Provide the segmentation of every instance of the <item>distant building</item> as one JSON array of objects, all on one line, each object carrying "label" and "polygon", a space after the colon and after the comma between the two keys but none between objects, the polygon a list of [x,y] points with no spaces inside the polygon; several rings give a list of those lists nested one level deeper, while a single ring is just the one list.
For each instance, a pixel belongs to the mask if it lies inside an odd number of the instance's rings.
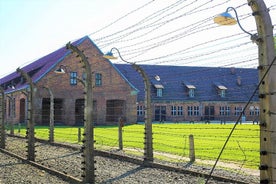
[{"label": "distant building", "polygon": [[[201,67],[171,66],[153,65],[141,65],[148,75],[151,82],[152,101],[151,106],[153,110],[152,121],[170,121],[174,122],[189,121],[208,121],[212,120],[225,121],[235,121],[243,109],[251,94],[257,86],[258,80],[257,69]],[[47,89],[52,91],[54,98],[54,115],[56,124],[80,125],[83,124],[84,112],[84,103],[83,86],[79,79],[85,80],[86,75],[83,69],[83,65],[75,54],[63,47],[45,56],[22,68],[32,79],[36,86],[34,107],[35,124],[42,125],[48,125],[50,113],[50,95]],[[124,118],[127,123],[135,123],[143,120],[144,112],[144,86],[143,81],[139,74],[128,64],[114,64],[102,57],[103,53],[98,48],[87,35],[71,44],[78,47],[87,57],[90,64],[93,75],[93,100],[94,104],[93,109],[93,118],[96,125],[114,124],[118,122],[118,118]],[[0,79],[1,86],[4,88],[6,96],[6,121],[12,123],[25,123],[27,115],[27,98],[29,85],[25,82],[27,81],[15,72]],[[248,120],[257,120],[259,113],[259,105],[257,96],[256,94],[243,116]],[[61,69],[66,70],[66,74],[59,74],[54,71]]]},{"label": "distant building", "polygon": [[[257,69],[237,68],[202,67],[172,66],[162,65],[140,65],[145,71],[149,77],[151,82],[151,107],[153,111],[152,121],[169,121],[173,122],[192,121],[236,121],[243,110],[245,105],[256,88],[258,84],[258,74]],[[143,82],[138,73],[134,71],[130,65],[121,65],[117,64],[116,66],[122,73],[139,91],[137,98],[137,121],[143,121],[144,105],[144,87]],[[245,111],[243,118],[252,121],[258,121],[258,117],[260,112],[259,107],[258,94],[255,94],[252,101]]]}]

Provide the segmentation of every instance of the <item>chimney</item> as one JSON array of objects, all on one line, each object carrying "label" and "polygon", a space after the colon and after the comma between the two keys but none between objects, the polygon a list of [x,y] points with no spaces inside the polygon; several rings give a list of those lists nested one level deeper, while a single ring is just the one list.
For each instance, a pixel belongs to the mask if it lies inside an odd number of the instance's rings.
[{"label": "chimney", "polygon": [[230,71],[233,76],[236,72],[235,69],[235,68],[236,67],[231,67]]},{"label": "chimney", "polygon": [[240,86],[242,85],[242,81],[240,76],[238,76],[237,79],[237,85]]}]

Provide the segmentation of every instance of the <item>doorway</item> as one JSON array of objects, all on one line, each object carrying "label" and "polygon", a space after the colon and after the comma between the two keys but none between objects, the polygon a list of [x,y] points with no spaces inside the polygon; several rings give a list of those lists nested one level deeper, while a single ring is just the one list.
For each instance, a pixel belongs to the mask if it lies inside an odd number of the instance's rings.
[{"label": "doorway", "polygon": [[[50,98],[43,98],[42,103],[42,125],[47,125],[48,127],[50,120]],[[63,100],[61,99],[54,99],[54,122],[57,123],[61,123],[63,120],[62,111],[63,113]]]},{"label": "doorway", "polygon": [[166,106],[155,106],[155,121],[159,121],[161,122],[166,121]]},{"label": "doorway", "polygon": [[123,100],[107,100],[106,103],[106,121],[109,122],[118,122],[118,120],[121,116],[121,118],[125,118],[125,101]]},{"label": "doorway", "polygon": [[205,106],[205,116],[204,114],[205,120],[214,120],[215,119],[215,115],[214,117],[215,113],[214,106]]}]

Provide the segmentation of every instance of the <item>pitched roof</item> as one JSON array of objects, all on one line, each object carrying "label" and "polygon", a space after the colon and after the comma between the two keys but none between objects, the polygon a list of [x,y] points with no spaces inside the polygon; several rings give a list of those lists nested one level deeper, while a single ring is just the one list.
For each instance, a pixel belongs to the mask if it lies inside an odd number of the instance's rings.
[{"label": "pitched roof", "polygon": [[[151,82],[152,100],[159,101],[174,100],[197,101],[247,101],[255,89],[258,82],[258,75],[256,69],[236,68],[200,67],[177,66],[157,65],[140,65],[145,71],[149,77]],[[71,51],[66,49],[65,46],[45,56],[22,68],[26,72],[30,75],[35,84],[38,81],[63,60]],[[128,64],[114,64],[110,63],[128,83],[131,86],[138,91],[138,101],[144,100],[144,84],[140,75]],[[16,85],[16,89],[9,88],[5,90],[7,93],[26,88],[28,84],[20,82],[21,77],[17,72],[13,72],[0,80],[0,84],[10,84],[13,80]],[[97,47],[88,36],[84,36],[71,44],[76,46],[80,44],[85,40],[88,39]],[[223,98],[218,95],[218,89],[222,89],[222,85],[224,90],[226,90],[226,96]],[[163,93],[162,97],[158,97],[154,94],[157,88],[162,89]],[[190,88],[195,90],[195,95],[192,99],[187,92]],[[257,95],[254,96],[254,101],[258,100]]]},{"label": "pitched roof", "polygon": [[[22,68],[21,69],[27,73],[29,74],[35,84],[38,81],[45,75],[54,67],[64,59],[67,55],[71,53],[71,51],[66,49],[65,45],[64,47],[61,48],[27,65]],[[19,81],[21,80],[21,76],[16,71],[0,79],[0,84],[2,85],[6,83],[6,84],[12,81],[17,81],[17,82],[15,82],[17,84],[16,89],[9,88],[4,91],[8,92],[12,92],[13,91],[22,89],[29,86],[25,83],[18,82]],[[80,44],[86,39],[91,39],[87,36],[81,38],[76,41],[75,40],[72,44],[76,46]]]},{"label": "pitched roof", "polygon": [[[257,86],[258,82],[258,74],[257,69],[239,68],[202,67],[178,66],[154,65],[140,65],[145,71],[150,79],[152,85],[151,86],[152,93],[151,98],[156,101],[176,100],[191,101],[238,101],[243,102],[247,101]],[[143,81],[139,74],[128,64],[115,64],[115,65],[135,87],[139,89],[138,97],[138,101],[144,100],[144,86]],[[163,93],[162,97],[157,97],[156,92],[155,85],[163,85]],[[218,94],[220,89],[218,85],[226,91],[226,96],[222,97]],[[195,96],[190,98],[188,92],[192,87],[195,91]],[[258,101],[257,93],[252,100]],[[156,76],[158,76],[158,80],[156,80]]]}]

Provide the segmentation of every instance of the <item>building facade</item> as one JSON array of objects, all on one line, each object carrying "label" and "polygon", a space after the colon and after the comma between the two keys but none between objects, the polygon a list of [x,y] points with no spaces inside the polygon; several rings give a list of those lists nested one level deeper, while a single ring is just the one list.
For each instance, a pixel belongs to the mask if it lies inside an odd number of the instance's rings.
[{"label": "building facade", "polygon": [[[55,124],[82,125],[84,116],[84,87],[81,81],[85,80],[86,75],[79,57],[74,53],[64,47],[22,68],[32,79],[35,86],[34,103],[34,115],[35,123],[41,125],[48,125],[50,116],[50,97],[49,88],[54,97],[54,116]],[[83,37],[72,44],[76,46],[84,53],[90,63],[92,72],[93,94],[93,104],[93,117],[95,124],[113,124],[118,122],[118,118],[124,118],[127,122],[136,123],[136,112],[132,109],[136,109],[137,89],[128,82],[120,73],[112,63],[102,57],[103,54],[88,37]],[[27,114],[27,95],[29,95],[29,86],[24,78],[15,72],[1,79],[1,86],[6,90],[6,121],[14,123],[22,123],[26,122]],[[63,74],[55,72],[62,69],[65,73]]]},{"label": "building facade", "polygon": [[[241,68],[200,67],[177,66],[155,65],[140,65],[148,75],[151,82],[151,107],[153,116],[151,121],[188,122],[202,121],[207,122],[214,121],[224,123],[228,121],[237,121],[241,113],[243,121],[251,121],[258,122],[258,117],[260,112],[259,105],[258,94],[253,94],[258,85],[258,76],[257,69]],[[129,65],[115,65],[128,79],[132,83],[139,89],[137,100],[137,121],[143,121],[144,107],[144,88],[142,79],[139,76]],[[252,101],[248,102],[252,94],[253,96]],[[249,103],[246,109],[244,106]]]},{"label": "building facade", "polygon": [[[258,94],[255,94],[253,99],[245,110],[245,105],[256,88],[258,83],[257,69],[233,68],[203,67],[171,66],[159,65],[140,65],[145,71],[149,77],[151,84],[151,97],[152,121],[165,122],[174,122],[217,121],[221,122],[234,121],[243,113],[243,120],[254,121],[258,121],[259,109]],[[50,120],[50,97],[54,97],[54,118],[55,124],[82,125],[84,116],[84,87],[83,83],[86,79],[86,75],[83,64],[77,54],[63,47],[45,56],[22,68],[31,78],[35,86],[34,95],[34,114],[35,124],[42,125],[48,125]],[[89,37],[85,36],[71,44],[76,46],[83,52],[91,66],[92,73],[93,97],[93,111],[93,120],[96,125],[104,125],[117,124],[119,118],[123,118],[128,123],[135,123],[144,121],[144,107],[145,93],[143,80],[139,74],[128,64],[114,64],[102,57],[103,53],[98,48]],[[1,79],[1,85],[5,91],[6,112],[5,115],[6,121],[10,123],[25,123],[27,118],[27,111],[28,107],[27,98],[30,94],[29,85],[23,77],[15,72]],[[56,72],[62,70],[63,74]]]}]

